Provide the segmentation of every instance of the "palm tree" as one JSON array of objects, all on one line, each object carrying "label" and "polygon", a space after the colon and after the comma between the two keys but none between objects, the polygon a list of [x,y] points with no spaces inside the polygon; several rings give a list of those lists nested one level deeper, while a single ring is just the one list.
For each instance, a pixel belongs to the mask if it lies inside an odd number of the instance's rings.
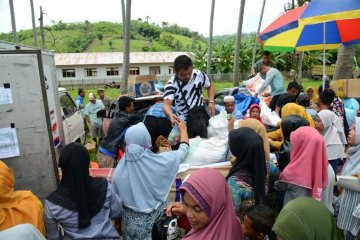
[{"label": "palm tree", "polygon": [[150,17],[148,16],[145,17],[147,23],[149,23]]},{"label": "palm tree", "polygon": [[354,61],[355,51],[355,46],[345,47],[347,46],[341,46],[338,52],[337,58],[336,65],[333,78],[334,80],[341,79],[347,79],[352,78]]},{"label": "palm tree", "polygon": [[124,32],[124,39],[123,60],[123,69],[122,73],[123,83],[121,91],[123,94],[127,93],[128,85],[129,68],[130,62],[130,45],[131,25],[131,0],[126,0],[125,13],[125,21],[123,26]]},{"label": "palm tree", "polygon": [[263,0],[263,3],[260,16],[257,32],[256,38],[255,40],[255,44],[253,50],[252,63],[252,67],[255,64],[256,54],[258,42],[258,38],[260,31],[262,23],[264,11],[266,3],[266,0]]},{"label": "palm tree", "polygon": [[13,42],[15,43],[17,42],[16,29],[15,13],[14,10],[13,0],[9,0],[10,11],[11,17],[12,28],[13,38]]},{"label": "palm tree", "polygon": [[213,22],[214,16],[215,0],[212,0],[211,12],[210,17],[210,21],[209,38],[208,54],[207,61],[207,75],[210,76],[211,72],[211,62],[212,54],[213,36]]},{"label": "palm tree", "polygon": [[238,25],[236,41],[235,50],[234,65],[233,82],[233,86],[239,86],[239,56],[241,40],[242,29],[244,13],[245,5],[245,0],[241,0],[240,3],[240,9],[239,14]]},{"label": "palm tree", "polygon": [[33,0],[30,0],[30,4],[32,17],[32,25],[33,29],[34,41],[34,47],[37,47],[37,34],[35,20],[35,16],[34,9]]},{"label": "palm tree", "polygon": [[125,2],[126,1],[122,0],[121,1],[122,10],[121,8],[122,12],[122,17],[123,31],[123,35],[126,35],[124,34],[125,22]]}]

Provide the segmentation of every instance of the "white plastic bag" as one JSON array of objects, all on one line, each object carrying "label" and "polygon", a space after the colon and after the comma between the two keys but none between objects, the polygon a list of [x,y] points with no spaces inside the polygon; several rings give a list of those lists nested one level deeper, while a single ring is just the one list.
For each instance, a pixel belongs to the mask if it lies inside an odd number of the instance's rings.
[{"label": "white plastic bag", "polygon": [[226,111],[221,111],[219,114],[211,118],[210,117],[208,129],[208,138],[220,136],[227,137],[228,135],[228,122],[227,115]]},{"label": "white plastic bag", "polygon": [[[264,81],[266,81],[261,78],[259,72],[256,76],[248,80],[244,81],[243,82],[250,94],[253,96],[257,93]],[[271,100],[271,97],[263,97],[262,95],[265,93],[270,93],[271,91],[271,87],[269,84],[265,89],[258,97],[262,100],[269,104]]]},{"label": "white plastic bag", "polygon": [[275,111],[271,111],[271,110],[266,104],[264,101],[260,101],[261,115],[260,115],[262,120],[264,124],[271,126],[276,127],[277,125],[281,120],[280,118]]},{"label": "white plastic bag", "polygon": [[[213,137],[208,139],[201,139],[200,142],[198,138],[194,141],[190,141],[190,146],[191,150],[187,158],[187,160],[190,166],[199,166],[214,163],[228,161],[228,154],[229,150],[228,143],[228,137]],[[192,142],[195,147],[192,148]]]}]

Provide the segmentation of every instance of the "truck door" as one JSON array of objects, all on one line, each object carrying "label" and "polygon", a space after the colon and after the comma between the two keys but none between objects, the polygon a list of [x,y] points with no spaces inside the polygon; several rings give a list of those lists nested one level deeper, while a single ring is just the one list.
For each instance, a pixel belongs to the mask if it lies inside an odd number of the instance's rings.
[{"label": "truck door", "polygon": [[81,112],[77,111],[75,103],[73,101],[67,92],[63,91],[59,91],[60,104],[64,114],[63,117],[64,126],[65,140],[65,144],[78,140],[79,136],[79,133],[83,131],[82,121]]}]

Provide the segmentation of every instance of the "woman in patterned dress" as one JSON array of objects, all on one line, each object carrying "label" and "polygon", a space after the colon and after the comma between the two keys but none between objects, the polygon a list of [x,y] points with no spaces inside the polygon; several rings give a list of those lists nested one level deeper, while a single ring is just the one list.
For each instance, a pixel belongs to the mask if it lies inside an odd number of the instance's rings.
[{"label": "woman in patterned dress", "polygon": [[243,222],[247,209],[258,203],[265,203],[265,187],[266,169],[265,152],[262,138],[253,130],[247,127],[243,127],[229,132],[229,146],[232,153],[236,158],[236,162],[230,170],[227,179],[232,198],[237,214]]}]

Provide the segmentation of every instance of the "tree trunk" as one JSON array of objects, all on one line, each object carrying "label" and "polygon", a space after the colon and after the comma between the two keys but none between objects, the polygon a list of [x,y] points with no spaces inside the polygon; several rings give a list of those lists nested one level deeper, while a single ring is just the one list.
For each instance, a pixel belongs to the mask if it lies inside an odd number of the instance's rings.
[{"label": "tree trunk", "polygon": [[266,0],[263,0],[263,3],[260,16],[257,32],[256,38],[255,40],[255,44],[253,50],[252,63],[252,67],[255,63],[256,58],[256,54],[258,43],[258,39],[262,23],[264,11],[266,3]]},{"label": "tree trunk", "polygon": [[125,18],[126,20],[125,15],[125,0],[121,0],[122,12],[122,17],[123,31],[123,39],[125,34],[124,33],[125,29],[124,31],[125,25]]},{"label": "tree trunk", "polygon": [[299,52],[298,57],[297,65],[297,69],[295,77],[295,80],[300,86],[302,82],[302,69],[304,54],[304,52]]},{"label": "tree trunk", "polygon": [[239,56],[241,40],[242,28],[244,14],[245,4],[245,0],[241,0],[240,5],[239,17],[238,22],[238,26],[237,33],[235,50],[234,63],[233,83],[233,85],[234,87],[239,86]]},{"label": "tree trunk", "polygon": [[10,13],[11,17],[12,30],[13,38],[13,42],[15,43],[17,42],[16,27],[15,14],[14,9],[13,0],[9,0]]},{"label": "tree trunk", "polygon": [[37,39],[37,34],[35,20],[35,16],[34,9],[33,0],[30,0],[31,9],[32,19],[33,34],[34,36],[34,47],[37,47],[38,46]]},{"label": "tree trunk", "polygon": [[333,78],[334,80],[343,79],[348,79],[353,77],[353,70],[355,51],[355,46],[347,47],[343,46],[342,45],[338,51],[336,65]]},{"label": "tree trunk", "polygon": [[123,58],[123,67],[122,74],[123,82],[122,86],[121,91],[122,94],[126,94],[128,90],[128,78],[129,74],[130,54],[130,45],[131,25],[131,0],[126,0],[125,13],[125,23],[123,27],[124,29],[124,40],[123,38],[124,43]]},{"label": "tree trunk", "polygon": [[210,79],[211,69],[212,51],[213,41],[213,22],[214,16],[215,0],[212,0],[211,12],[210,17],[210,21],[209,38],[208,52],[207,63],[207,74]]}]

